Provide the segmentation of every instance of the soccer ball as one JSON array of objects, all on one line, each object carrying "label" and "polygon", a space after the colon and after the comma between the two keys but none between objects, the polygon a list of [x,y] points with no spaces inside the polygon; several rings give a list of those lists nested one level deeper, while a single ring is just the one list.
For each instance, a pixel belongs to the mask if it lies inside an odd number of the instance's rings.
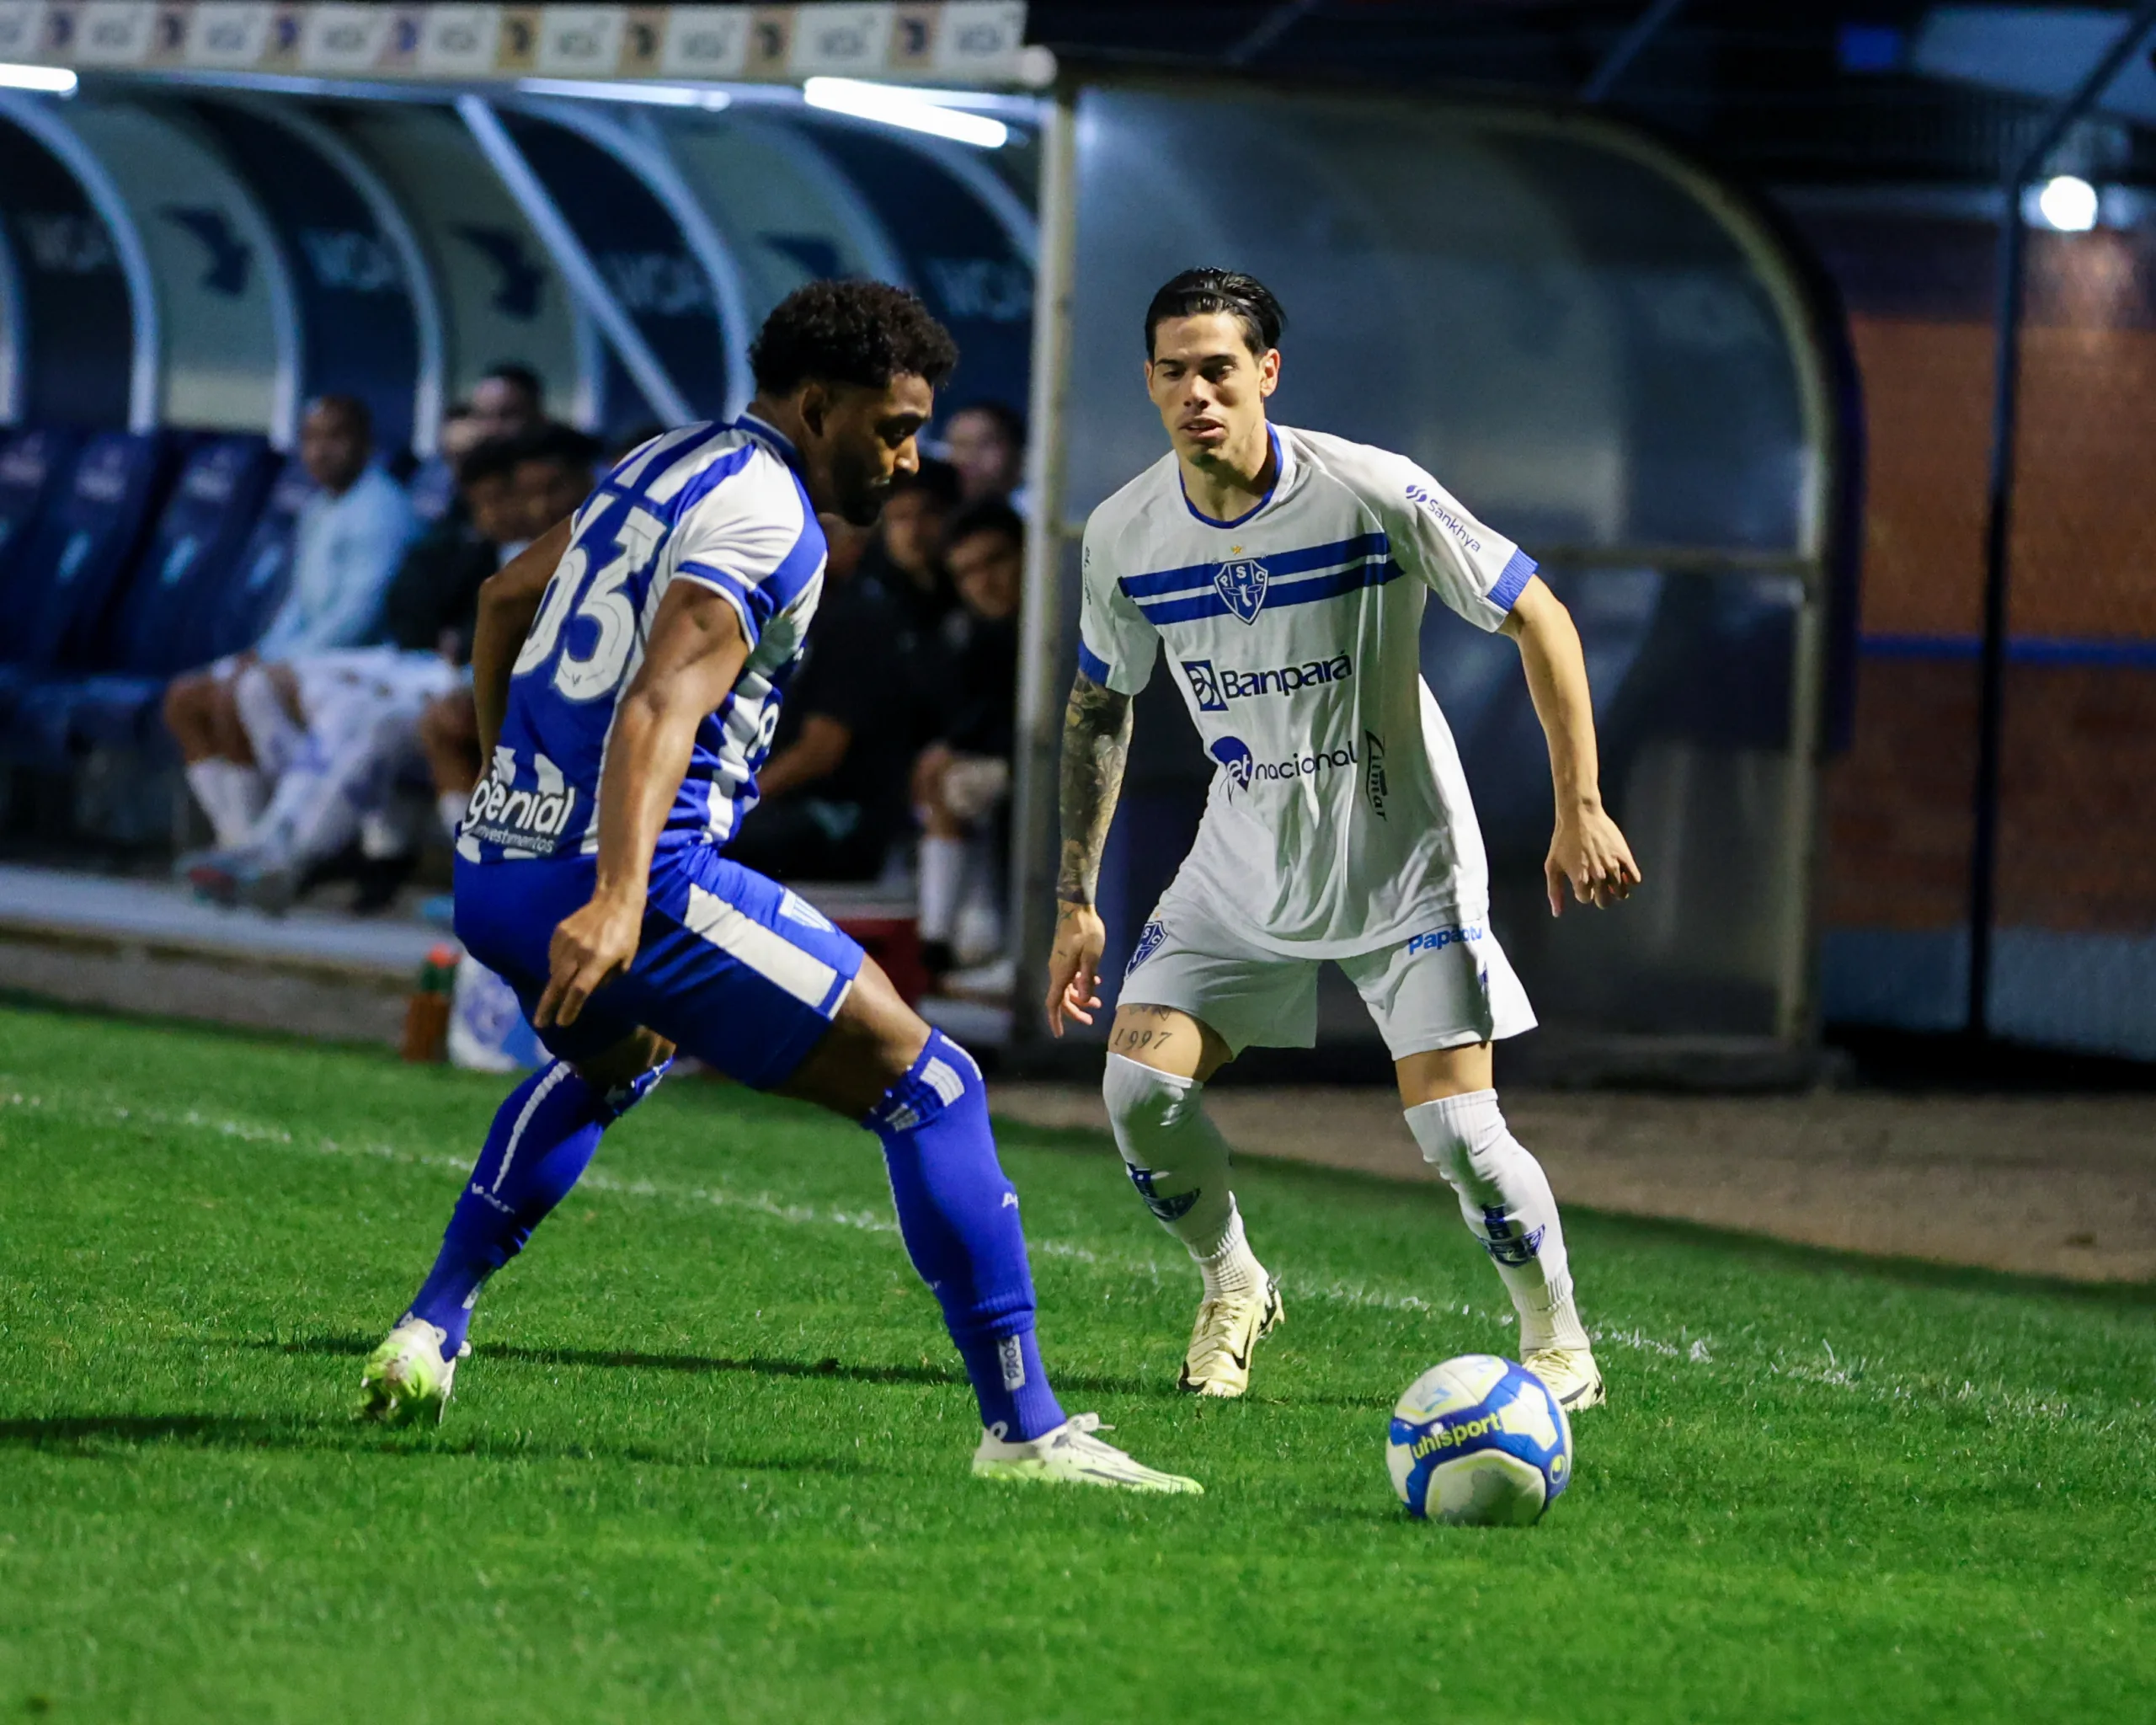
[{"label": "soccer ball", "polygon": [[1392,1414],[1386,1462],[1395,1488],[1412,1515],[1461,1525],[1526,1525],[1535,1522],[1567,1485],[1572,1475],[1572,1438],[1564,1411],[1539,1377],[1518,1364],[1499,1357],[1477,1354],[1451,1359],[1425,1373],[1401,1396]]}]

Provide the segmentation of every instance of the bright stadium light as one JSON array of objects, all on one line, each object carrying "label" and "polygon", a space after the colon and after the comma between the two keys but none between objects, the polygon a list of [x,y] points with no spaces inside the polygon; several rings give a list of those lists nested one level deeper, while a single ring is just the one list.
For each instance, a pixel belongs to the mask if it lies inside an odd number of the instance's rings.
[{"label": "bright stadium light", "polygon": [[79,82],[75,72],[68,69],[14,63],[0,63],[0,87],[66,96],[73,95]]},{"label": "bright stadium light", "polygon": [[2087,181],[2072,174],[2052,177],[2042,188],[2037,200],[2038,209],[2045,222],[2054,230],[2070,232],[2089,232],[2095,226],[2099,211],[2099,198],[2095,189]]},{"label": "bright stadium light", "polygon": [[715,88],[652,83],[528,77],[519,80],[517,88],[527,94],[622,102],[718,111],[730,105],[732,99],[727,92]]},{"label": "bright stadium light", "polygon": [[803,93],[808,104],[834,112],[930,134],[979,147],[996,148],[1006,142],[1010,130],[1001,120],[945,104],[940,92],[837,77],[818,77],[807,79]]}]

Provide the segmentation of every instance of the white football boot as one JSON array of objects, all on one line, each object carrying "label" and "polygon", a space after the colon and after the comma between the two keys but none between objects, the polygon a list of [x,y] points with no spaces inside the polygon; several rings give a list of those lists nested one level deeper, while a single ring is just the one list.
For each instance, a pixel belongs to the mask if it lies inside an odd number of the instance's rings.
[{"label": "white football boot", "polygon": [[1241,1397],[1247,1390],[1251,1358],[1256,1344],[1282,1322],[1283,1312],[1278,1278],[1267,1274],[1262,1287],[1241,1295],[1225,1295],[1202,1301],[1178,1380],[1178,1389],[1203,1397],[1225,1398]]},{"label": "white football boot", "polygon": [[1568,1415],[1605,1403],[1606,1397],[1604,1381],[1591,1351],[1584,1348],[1551,1347],[1526,1352],[1521,1363],[1540,1379]]},{"label": "white football boot", "polygon": [[1097,1413],[1073,1415],[1059,1426],[1032,1440],[1005,1441],[996,1427],[986,1430],[972,1461],[972,1473],[979,1477],[1099,1486],[1142,1492],[1202,1494],[1204,1488],[1195,1480],[1150,1469],[1093,1434],[1113,1428],[1103,1425]]},{"label": "white football boot", "polygon": [[456,1364],[471,1351],[467,1341],[453,1358],[444,1360],[440,1350],[446,1332],[416,1316],[406,1316],[370,1356],[362,1373],[360,1403],[354,1417],[387,1424],[408,1423],[431,1415],[433,1423],[440,1423],[451,1397]]}]

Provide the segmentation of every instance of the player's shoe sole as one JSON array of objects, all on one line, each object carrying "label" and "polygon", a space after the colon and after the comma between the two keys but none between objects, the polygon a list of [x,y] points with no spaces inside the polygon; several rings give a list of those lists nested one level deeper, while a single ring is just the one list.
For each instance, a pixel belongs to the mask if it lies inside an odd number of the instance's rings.
[{"label": "player's shoe sole", "polygon": [[1521,1363],[1540,1379],[1568,1415],[1604,1404],[1607,1398],[1604,1380],[1590,1351],[1584,1348],[1556,1348],[1530,1351]]},{"label": "player's shoe sole", "polygon": [[1283,1307],[1278,1279],[1267,1274],[1262,1291],[1245,1298],[1211,1300],[1203,1302],[1178,1378],[1178,1388],[1185,1392],[1214,1398],[1240,1397],[1247,1391],[1251,1360],[1256,1345],[1283,1321]]},{"label": "player's shoe sole", "polygon": [[467,1343],[455,1358],[444,1360],[440,1350],[446,1334],[438,1327],[414,1316],[400,1322],[370,1356],[362,1371],[360,1400],[354,1416],[359,1419],[390,1425],[441,1422],[451,1395],[457,1360],[468,1352]]},{"label": "player's shoe sole", "polygon": [[1203,1487],[1195,1480],[1147,1467],[1094,1434],[1105,1428],[1096,1413],[1074,1415],[1061,1425],[1034,1439],[1008,1443],[992,1430],[985,1432],[970,1464],[974,1477],[996,1480],[1087,1486],[1158,1493],[1203,1494]]}]

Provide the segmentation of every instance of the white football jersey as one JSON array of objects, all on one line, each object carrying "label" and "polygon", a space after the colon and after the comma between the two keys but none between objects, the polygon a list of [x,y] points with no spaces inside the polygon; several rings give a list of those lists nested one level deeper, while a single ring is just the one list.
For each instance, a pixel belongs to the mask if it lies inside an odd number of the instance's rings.
[{"label": "white football jersey", "polygon": [[1129,696],[1145,687],[1161,644],[1215,772],[1199,834],[1173,890],[1198,896],[1262,949],[1305,959],[1368,953],[1486,911],[1488,865],[1450,729],[1420,673],[1419,634],[1428,590],[1485,631],[1499,628],[1537,566],[1513,543],[1476,521],[1412,461],[1339,436],[1271,427],[1278,466],[1273,490],[1232,522],[1208,519],[1188,502],[1171,453],[1096,508],[1085,532],[1080,669],[1094,681]]}]

